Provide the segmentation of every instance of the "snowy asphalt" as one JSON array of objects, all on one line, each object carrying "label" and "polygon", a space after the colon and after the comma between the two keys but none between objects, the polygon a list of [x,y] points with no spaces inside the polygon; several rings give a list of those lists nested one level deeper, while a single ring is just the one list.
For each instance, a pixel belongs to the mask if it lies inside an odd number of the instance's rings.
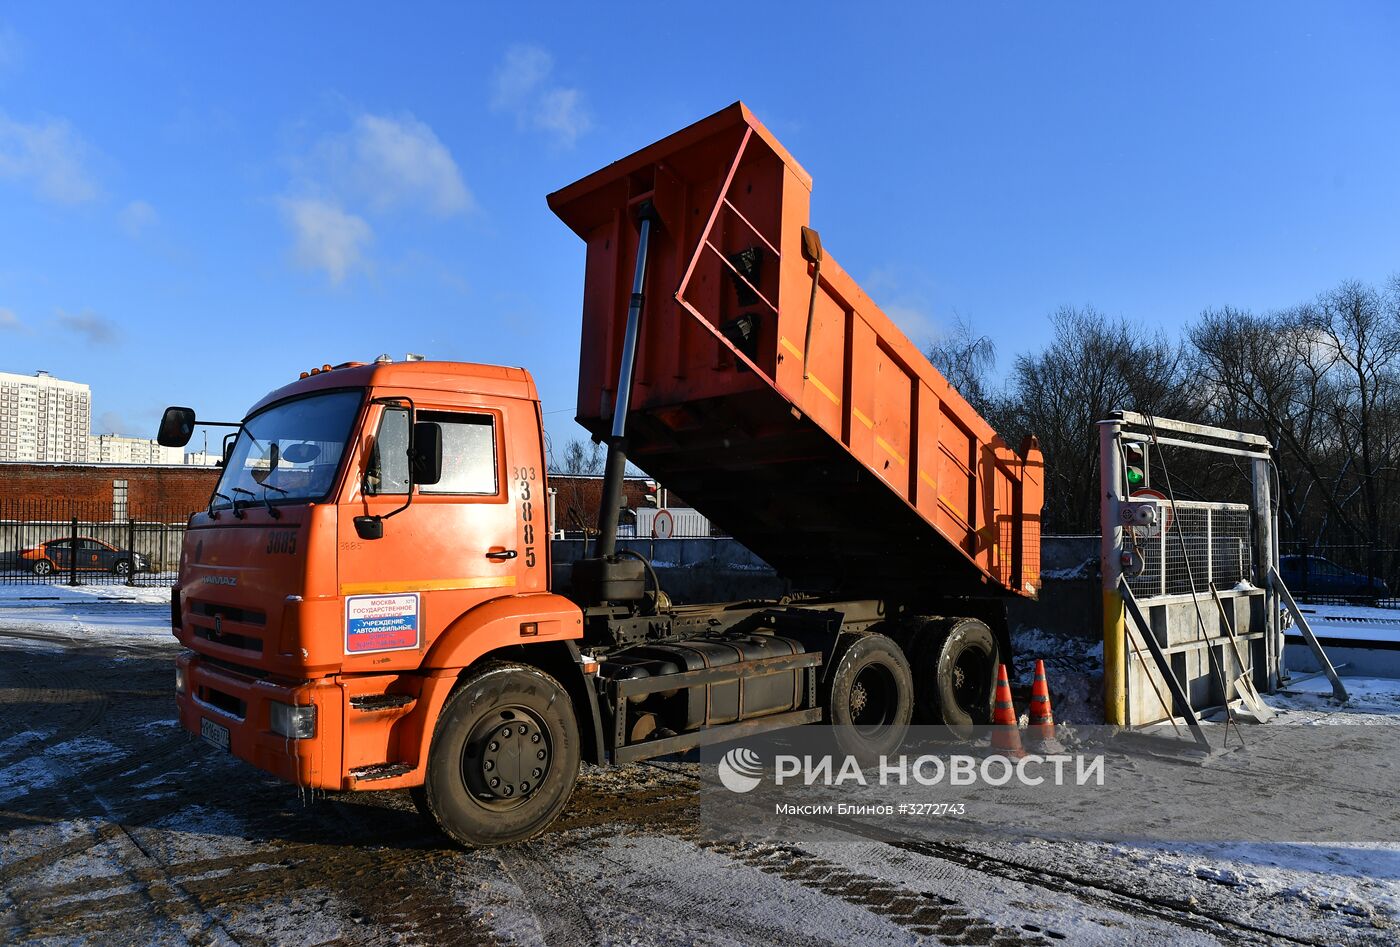
[{"label": "snowy asphalt", "polygon": [[[1145,844],[1081,841],[920,839],[868,826],[783,842],[739,837],[716,840],[701,830],[696,791],[706,776],[696,764],[665,762],[585,771],[564,819],[544,837],[514,848],[468,852],[449,847],[400,793],[347,794],[312,800],[185,735],[174,725],[172,660],[179,647],[168,634],[163,590],[112,590],[137,601],[107,600],[97,591],[5,589],[0,610],[0,937],[4,943],[315,944],[471,943],[578,944],[903,944],[933,942],[978,944],[1395,943],[1400,902],[1400,848],[1367,845]],[[1392,681],[1358,687],[1357,707],[1340,711],[1314,695],[1273,699],[1305,722],[1400,723],[1400,699]]]}]

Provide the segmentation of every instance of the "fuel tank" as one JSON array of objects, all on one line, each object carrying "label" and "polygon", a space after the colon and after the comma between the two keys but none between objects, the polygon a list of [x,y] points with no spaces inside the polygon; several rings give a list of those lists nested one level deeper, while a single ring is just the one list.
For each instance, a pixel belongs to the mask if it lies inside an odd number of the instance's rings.
[{"label": "fuel tank", "polygon": [[[673,689],[634,697],[629,705],[629,729],[653,727],[679,733],[784,712],[800,706],[808,684],[809,669],[799,668],[712,684]],[[601,663],[600,676],[609,681],[663,678],[686,671],[721,667],[739,662],[803,653],[804,647],[799,641],[775,635],[749,634],[704,636],[671,642],[634,646],[609,657]]]}]

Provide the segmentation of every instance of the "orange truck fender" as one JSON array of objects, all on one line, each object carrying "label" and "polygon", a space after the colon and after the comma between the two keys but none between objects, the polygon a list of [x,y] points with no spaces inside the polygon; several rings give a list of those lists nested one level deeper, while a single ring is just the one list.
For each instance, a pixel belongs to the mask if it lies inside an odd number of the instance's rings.
[{"label": "orange truck fender", "polygon": [[554,675],[573,696],[585,761],[603,762],[601,722],[596,696],[583,677],[575,642],[583,636],[582,609],[567,598],[549,592],[499,597],[469,610],[447,627],[429,650],[423,662],[425,673],[420,698],[424,705],[423,724],[418,755],[419,772],[426,762],[438,715],[465,668],[499,651],[502,658],[532,664]]},{"label": "orange truck fender", "polygon": [[507,647],[581,638],[583,633],[582,611],[579,606],[562,596],[550,592],[499,597],[472,608],[453,621],[438,637],[428,651],[422,666],[430,670],[462,669],[469,666],[488,653]]}]

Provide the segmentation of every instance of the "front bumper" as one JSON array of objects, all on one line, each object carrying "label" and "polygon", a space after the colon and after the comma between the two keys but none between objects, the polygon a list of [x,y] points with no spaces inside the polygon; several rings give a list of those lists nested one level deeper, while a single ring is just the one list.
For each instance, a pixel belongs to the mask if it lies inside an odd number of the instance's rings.
[{"label": "front bumper", "polygon": [[[176,696],[181,727],[199,737],[204,719],[228,731],[228,750],[236,757],[302,788],[343,789],[343,710],[346,698],[341,684],[335,679],[285,683],[245,674],[187,652],[176,658],[185,680],[184,692]],[[271,730],[272,703],[316,707],[316,731],[310,738],[291,739]]]}]

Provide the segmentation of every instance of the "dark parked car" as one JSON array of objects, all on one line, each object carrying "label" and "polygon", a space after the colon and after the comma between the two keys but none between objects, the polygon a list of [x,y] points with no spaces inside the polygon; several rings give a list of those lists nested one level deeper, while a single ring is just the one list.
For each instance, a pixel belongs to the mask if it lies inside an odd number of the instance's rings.
[{"label": "dark parked car", "polygon": [[[130,550],[120,549],[102,541],[85,537],[49,541],[19,551],[12,560],[18,566],[40,576],[74,568],[78,571],[97,571],[126,575],[134,571],[150,570],[150,562],[146,557]],[[76,563],[72,556],[76,542]]]},{"label": "dark parked car", "polygon": [[1389,596],[1390,591],[1386,583],[1379,578],[1369,581],[1366,575],[1347,569],[1319,556],[1289,555],[1280,557],[1280,574],[1288,588],[1295,594],[1322,596],[1345,596],[1365,598],[1383,598]]}]

